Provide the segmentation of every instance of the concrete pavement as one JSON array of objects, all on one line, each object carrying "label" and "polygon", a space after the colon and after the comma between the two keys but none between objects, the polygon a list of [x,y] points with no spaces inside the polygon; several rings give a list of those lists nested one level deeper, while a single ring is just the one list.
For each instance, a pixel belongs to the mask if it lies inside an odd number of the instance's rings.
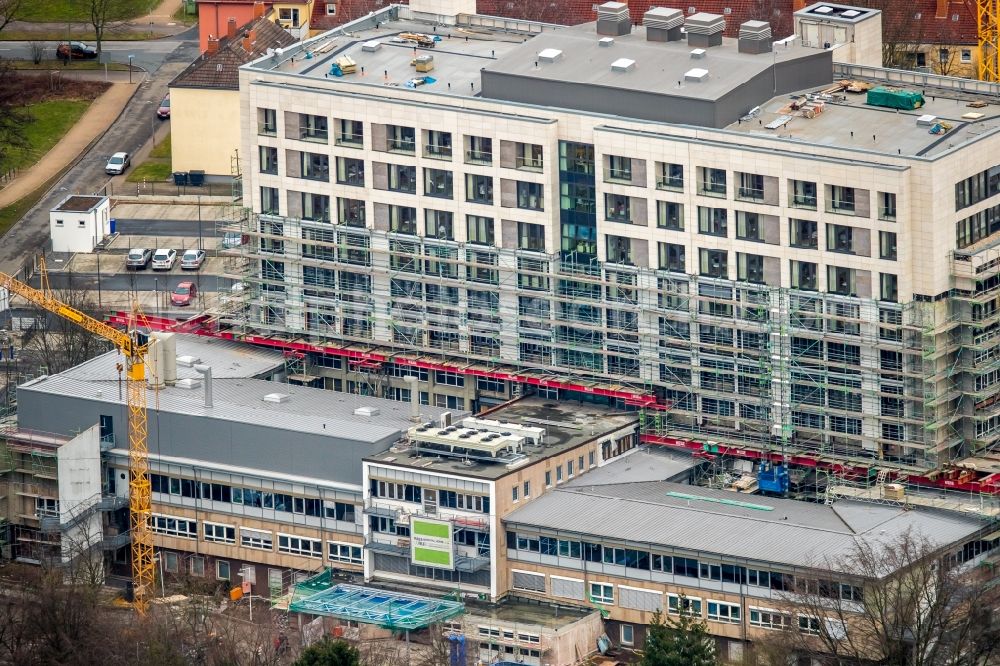
[{"label": "concrete pavement", "polygon": [[120,114],[137,89],[139,84],[115,83],[103,94],[93,102],[78,122],[67,132],[65,136],[36,163],[18,176],[0,191],[0,207],[8,206],[41,186],[55,174],[62,172],[99,137],[104,134]]}]

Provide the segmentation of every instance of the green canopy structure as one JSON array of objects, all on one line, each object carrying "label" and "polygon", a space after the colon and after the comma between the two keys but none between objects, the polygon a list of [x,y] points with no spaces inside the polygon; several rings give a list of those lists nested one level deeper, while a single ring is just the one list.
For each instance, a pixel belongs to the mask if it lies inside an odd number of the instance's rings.
[{"label": "green canopy structure", "polygon": [[924,105],[923,95],[914,91],[882,86],[878,86],[868,90],[866,101],[867,105],[906,110],[916,110]]}]

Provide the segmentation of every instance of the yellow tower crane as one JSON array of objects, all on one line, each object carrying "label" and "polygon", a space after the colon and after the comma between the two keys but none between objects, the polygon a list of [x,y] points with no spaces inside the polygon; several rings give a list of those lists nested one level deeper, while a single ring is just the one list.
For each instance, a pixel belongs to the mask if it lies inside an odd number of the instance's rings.
[{"label": "yellow tower crane", "polygon": [[978,78],[983,81],[1000,82],[1000,0],[976,0],[976,10],[979,51]]},{"label": "yellow tower crane", "polygon": [[[49,288],[43,260],[41,266],[42,290],[36,289],[0,271],[0,286],[42,308],[75,323],[84,329],[111,341],[126,358],[129,455],[129,496],[132,578],[135,600],[134,607],[141,614],[145,614],[152,594],[155,573],[152,534],[149,527],[151,512],[151,486],[149,472],[147,428],[147,407],[145,365],[148,343],[140,342],[135,325],[138,317],[133,317],[133,324],[129,331],[124,332],[85,314],[53,297]],[[138,307],[132,307],[133,314],[138,313]]]}]

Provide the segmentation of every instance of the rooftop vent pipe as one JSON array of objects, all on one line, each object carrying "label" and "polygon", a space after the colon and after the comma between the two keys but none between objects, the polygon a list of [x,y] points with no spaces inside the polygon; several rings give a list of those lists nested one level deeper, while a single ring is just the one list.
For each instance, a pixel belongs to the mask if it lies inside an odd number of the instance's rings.
[{"label": "rooftop vent pipe", "polygon": [[205,389],[204,394],[204,406],[207,408],[213,408],[212,379],[212,370],[210,366],[199,364],[194,366],[195,371],[204,376],[204,385]]},{"label": "rooftop vent pipe", "polygon": [[659,7],[653,7],[643,15],[643,25],[646,29],[646,35],[647,41],[668,42],[683,40],[682,28],[684,24],[684,13],[678,9]]},{"label": "rooftop vent pipe", "polygon": [[413,376],[408,376],[403,379],[410,386],[411,417],[411,421],[418,423],[420,422],[420,405],[418,385],[418,378]]},{"label": "rooftop vent pipe", "polygon": [[618,36],[630,34],[631,30],[631,20],[627,3],[622,2],[606,2],[597,7],[597,33],[603,35],[614,36]]}]

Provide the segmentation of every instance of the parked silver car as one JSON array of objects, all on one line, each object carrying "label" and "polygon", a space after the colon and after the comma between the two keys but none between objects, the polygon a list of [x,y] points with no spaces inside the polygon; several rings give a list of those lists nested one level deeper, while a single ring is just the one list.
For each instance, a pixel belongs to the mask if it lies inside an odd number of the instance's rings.
[{"label": "parked silver car", "polygon": [[198,270],[202,265],[205,259],[206,255],[205,251],[200,249],[189,249],[184,252],[181,259],[181,270]]}]

